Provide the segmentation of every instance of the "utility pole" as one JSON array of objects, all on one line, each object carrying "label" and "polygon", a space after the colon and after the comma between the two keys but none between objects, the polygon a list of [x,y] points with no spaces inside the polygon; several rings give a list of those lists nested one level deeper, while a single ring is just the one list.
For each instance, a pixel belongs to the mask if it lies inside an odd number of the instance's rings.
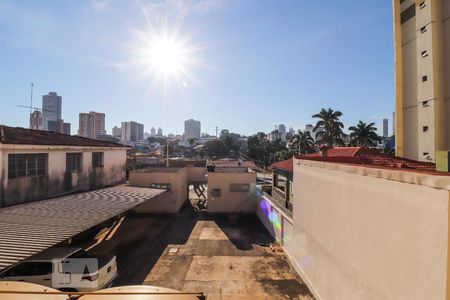
[{"label": "utility pole", "polygon": [[218,127],[216,125],[216,138],[218,138]]},{"label": "utility pole", "polygon": [[166,154],[166,167],[169,168],[169,141],[167,139],[166,143],[167,145]]}]

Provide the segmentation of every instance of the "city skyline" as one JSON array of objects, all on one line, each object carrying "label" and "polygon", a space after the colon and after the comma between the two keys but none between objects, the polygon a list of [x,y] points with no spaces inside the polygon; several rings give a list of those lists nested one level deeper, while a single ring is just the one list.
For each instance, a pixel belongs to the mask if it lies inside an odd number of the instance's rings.
[{"label": "city skyline", "polygon": [[[0,76],[8,85],[2,85],[5,102],[0,117],[2,123],[14,126],[27,126],[29,116],[15,106],[29,103],[29,82],[35,83],[35,99],[51,90],[64,97],[63,115],[66,122],[77,124],[79,111],[103,111],[107,116],[105,127],[110,129],[124,120],[132,119],[144,124],[148,128],[157,123],[167,132],[183,133],[183,119],[201,119],[203,131],[213,134],[216,126],[247,135],[260,131],[269,132],[275,124],[283,123],[298,129],[312,122],[311,116],[323,107],[343,111],[343,122],[349,127],[359,121],[376,122],[380,130],[382,117],[389,117],[394,110],[392,1],[385,0],[372,4],[350,1],[344,6],[334,3],[305,3],[287,2],[283,7],[274,2],[262,7],[251,1],[234,2],[214,1],[217,5],[195,5],[203,1],[187,1],[184,8],[177,8],[172,1],[135,2],[128,4],[106,1],[104,7],[95,6],[96,1],[85,1],[78,4],[28,1],[26,6],[12,1],[3,1],[0,7],[0,50],[3,65]],[[190,45],[202,45],[196,55],[203,64],[192,68],[192,72],[199,82],[182,79],[182,91],[177,81],[166,92],[161,86],[152,86],[151,80],[138,78],[145,70],[129,68],[130,50],[127,45],[136,45],[133,30],[145,28],[146,18],[151,18],[157,29],[160,22],[152,17],[168,10],[168,23],[174,26],[180,23],[178,15],[185,15],[179,31],[186,35],[194,32]],[[275,103],[290,110],[291,114],[275,115],[270,107]],[[375,104],[367,111],[361,101]],[[14,19],[11,15],[30,15],[26,18]],[[320,19],[333,20],[331,24],[321,24]],[[77,126],[72,126],[72,134],[76,134]],[[31,28],[33,35],[24,34]]]}]

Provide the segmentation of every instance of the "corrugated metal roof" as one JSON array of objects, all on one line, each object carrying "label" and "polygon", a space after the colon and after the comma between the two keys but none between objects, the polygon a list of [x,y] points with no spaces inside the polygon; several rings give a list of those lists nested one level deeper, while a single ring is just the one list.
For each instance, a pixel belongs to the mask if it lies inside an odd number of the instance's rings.
[{"label": "corrugated metal roof", "polygon": [[109,188],[39,201],[18,205],[0,209],[0,270],[8,266],[59,243],[109,219],[126,211],[164,192],[163,190],[122,186]]}]

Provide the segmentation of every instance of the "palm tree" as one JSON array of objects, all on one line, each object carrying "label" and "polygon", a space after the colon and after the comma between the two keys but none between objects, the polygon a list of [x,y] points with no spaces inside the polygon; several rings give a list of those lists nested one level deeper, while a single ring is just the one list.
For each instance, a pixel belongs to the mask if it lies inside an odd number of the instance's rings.
[{"label": "palm tree", "polygon": [[293,140],[292,138],[293,143],[293,147],[299,148],[298,149],[298,153],[304,155],[313,152],[314,148],[314,140],[311,136],[309,131],[303,131],[302,133],[299,129],[298,134],[294,135]]},{"label": "palm tree", "polygon": [[353,146],[357,146],[374,147],[378,144],[376,143],[382,140],[381,139],[376,132],[378,128],[374,127],[375,123],[371,123],[367,124],[360,120],[358,124],[355,126],[348,127],[351,132],[350,135],[351,140],[350,144]]},{"label": "palm tree", "polygon": [[333,145],[344,145],[341,137],[343,133],[342,129],[344,126],[342,122],[338,119],[342,116],[342,112],[338,111],[335,111],[330,108],[326,109],[322,108],[320,112],[311,117],[319,119],[316,124],[313,130],[315,131],[319,130],[316,134],[316,139],[321,139],[316,143],[323,144],[329,147],[333,147]]}]

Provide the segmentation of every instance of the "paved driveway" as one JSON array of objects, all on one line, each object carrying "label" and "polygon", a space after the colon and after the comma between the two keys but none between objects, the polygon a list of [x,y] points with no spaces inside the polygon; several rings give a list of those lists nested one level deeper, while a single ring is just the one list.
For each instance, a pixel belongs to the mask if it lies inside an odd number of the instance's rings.
[{"label": "paved driveway", "polygon": [[256,217],[252,215],[209,215],[205,213],[194,212],[190,209],[184,209],[181,213],[174,215],[142,215],[132,214],[127,217],[113,237],[91,250],[97,253],[114,253],[118,256],[119,275],[114,285],[146,284],[165,287],[190,292],[204,292],[209,299],[314,299],[307,287],[292,269],[283,253],[271,251],[268,245],[274,241]]}]

